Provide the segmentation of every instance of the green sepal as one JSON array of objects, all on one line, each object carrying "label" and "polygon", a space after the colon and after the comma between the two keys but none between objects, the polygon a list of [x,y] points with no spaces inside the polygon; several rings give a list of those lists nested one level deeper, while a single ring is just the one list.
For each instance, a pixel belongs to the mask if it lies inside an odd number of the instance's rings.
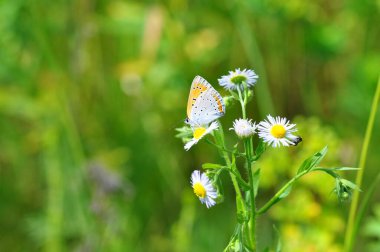
[{"label": "green sepal", "polygon": [[342,178],[340,178],[340,182],[345,186],[353,190],[357,190],[361,191],[361,190],[357,185],[350,181]]},{"label": "green sepal", "polygon": [[336,177],[336,186],[334,190],[334,191],[337,195],[339,200],[342,202],[350,200],[352,195],[352,192],[355,190],[361,191],[359,187],[351,181],[341,178],[339,177],[340,176]]},{"label": "green sepal", "polygon": [[186,126],[184,126],[182,127],[174,129],[178,132],[175,136],[175,137],[180,138],[187,138],[191,139],[193,134],[193,132],[191,128],[192,127]]},{"label": "green sepal", "polygon": [[235,102],[235,97],[233,96],[227,96],[223,97],[223,100],[226,108],[232,106]]}]

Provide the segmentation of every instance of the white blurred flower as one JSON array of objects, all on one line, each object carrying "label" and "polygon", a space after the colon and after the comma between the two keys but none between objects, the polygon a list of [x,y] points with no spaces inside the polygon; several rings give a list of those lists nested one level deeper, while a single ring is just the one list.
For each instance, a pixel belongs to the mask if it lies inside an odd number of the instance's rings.
[{"label": "white blurred flower", "polygon": [[219,126],[217,122],[212,122],[210,126],[208,128],[202,127],[197,127],[193,129],[193,138],[188,142],[184,145],[185,150],[188,150],[202,138],[214,130],[218,128],[218,126]]},{"label": "white blurred flower", "polygon": [[229,71],[229,74],[223,76],[219,79],[218,80],[220,85],[226,89],[227,90],[236,90],[239,86],[242,91],[243,87],[243,82],[245,82],[248,87],[253,87],[257,81],[259,77],[253,70],[248,69],[240,70],[240,68],[236,69],[234,70],[236,71]]},{"label": "white blurred flower", "polygon": [[234,130],[237,136],[241,138],[246,138],[255,134],[256,132],[256,128],[257,128],[256,124],[251,122],[251,120],[243,119],[236,119],[233,123],[233,128],[230,128],[230,130]]},{"label": "white blurred flower", "polygon": [[280,147],[281,145],[285,146],[294,145],[294,142],[297,141],[298,137],[292,134],[297,131],[295,124],[290,124],[290,121],[285,118],[277,117],[275,118],[270,115],[268,115],[266,120],[259,123],[258,128],[259,132],[258,133],[259,137],[262,138],[265,143],[267,143],[273,147]]},{"label": "white blurred flower", "polygon": [[196,170],[192,173],[191,178],[191,183],[194,192],[203,204],[206,204],[207,208],[209,208],[216,204],[217,192],[216,190],[209,179],[205,173],[201,173],[200,171]]}]

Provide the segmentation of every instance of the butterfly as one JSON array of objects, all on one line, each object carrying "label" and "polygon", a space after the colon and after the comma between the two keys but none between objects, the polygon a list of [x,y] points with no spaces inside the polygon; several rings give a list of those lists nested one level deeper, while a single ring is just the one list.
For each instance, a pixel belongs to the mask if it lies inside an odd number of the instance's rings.
[{"label": "butterfly", "polygon": [[196,126],[205,126],[219,118],[225,114],[225,105],[222,97],[205,79],[200,76],[196,76],[193,81],[191,87],[188,100],[187,107],[187,118],[185,122],[193,127]]}]

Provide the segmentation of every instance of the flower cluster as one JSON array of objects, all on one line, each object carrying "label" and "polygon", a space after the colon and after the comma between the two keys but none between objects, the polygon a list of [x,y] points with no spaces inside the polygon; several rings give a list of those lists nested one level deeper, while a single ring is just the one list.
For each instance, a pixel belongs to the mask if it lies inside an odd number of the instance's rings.
[{"label": "flower cluster", "polygon": [[[244,139],[249,138],[257,133],[264,143],[266,143],[270,146],[275,147],[295,145],[300,138],[292,133],[297,131],[294,124],[290,124],[289,119],[278,117],[275,118],[268,114],[266,121],[265,119],[257,124],[250,119],[242,118],[236,119],[233,123],[233,127],[229,130],[234,130],[239,139]],[[242,70],[238,69],[234,71],[230,71],[228,75],[222,76],[219,80],[219,85],[231,92],[235,90],[240,91],[247,90],[253,87],[257,81],[258,77],[253,70],[247,69]],[[200,173],[200,171],[195,171],[192,176],[192,185],[195,193],[200,199],[202,203],[206,203],[207,208],[215,204],[214,198],[216,198],[215,189],[210,181],[205,174]],[[186,142],[183,149],[188,150],[206,136],[219,128],[219,125],[217,121],[213,121],[210,125],[200,125],[188,123],[190,125],[192,133],[192,138]],[[195,113],[198,116],[197,121],[201,121],[208,116],[201,113]],[[201,106],[203,101],[199,100],[198,106]],[[242,98],[240,95],[239,101],[243,103]],[[202,98],[202,96],[198,96],[198,100]],[[216,99],[216,105],[220,105]],[[197,101],[196,97],[191,99]],[[235,97],[239,97],[237,94]]]},{"label": "flower cluster", "polygon": [[[335,191],[341,201],[349,199],[353,190],[358,190],[357,186],[351,182],[340,177],[336,172],[356,169],[347,167],[335,168],[323,168],[318,165],[327,152],[327,147],[311,156],[302,163],[294,177],[287,183],[270,199],[261,208],[257,208],[256,201],[256,194],[258,193],[260,170],[255,164],[268,147],[279,148],[277,147],[297,146],[303,139],[295,134],[297,130],[296,125],[291,123],[286,117],[267,115],[264,120],[256,122],[247,117],[246,107],[253,93],[252,89],[256,84],[258,77],[253,70],[247,69],[242,70],[236,69],[221,77],[218,83],[231,95],[223,98],[203,77],[196,76],[192,83],[188,101],[186,125],[178,130],[178,136],[185,142],[184,149],[187,151],[203,139],[208,143],[216,147],[224,160],[224,164],[205,163],[201,167],[207,171],[203,173],[199,170],[193,171],[191,175],[191,185],[194,193],[208,209],[220,202],[223,196],[219,187],[221,183],[219,176],[222,172],[226,172],[230,175],[236,194],[236,212],[238,224],[235,232],[226,248],[241,251],[256,251],[255,227],[256,217],[266,212],[289,194],[295,182],[306,174],[315,171],[325,172],[336,179],[336,186]],[[241,117],[234,120],[229,129],[235,131],[237,143],[230,149],[226,144],[222,124],[218,119],[225,115],[226,106],[231,105],[234,100],[241,104]],[[245,173],[241,173],[237,165],[242,163],[235,160],[243,158]]]}]

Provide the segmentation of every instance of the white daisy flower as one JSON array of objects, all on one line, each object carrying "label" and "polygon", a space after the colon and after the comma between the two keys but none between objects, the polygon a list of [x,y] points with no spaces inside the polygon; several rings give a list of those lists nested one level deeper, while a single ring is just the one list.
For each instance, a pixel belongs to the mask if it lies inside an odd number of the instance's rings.
[{"label": "white daisy flower", "polygon": [[207,208],[209,208],[216,204],[217,192],[216,190],[209,179],[205,173],[202,173],[198,170],[196,170],[192,173],[191,178],[191,183],[194,192],[203,204],[206,204]]},{"label": "white daisy flower", "polygon": [[226,89],[227,90],[235,90],[239,87],[240,87],[242,91],[243,87],[243,81],[247,84],[248,88],[254,86],[257,81],[259,77],[253,70],[248,69],[240,70],[240,68],[236,69],[234,70],[236,71],[229,71],[229,74],[223,76],[219,79],[218,80],[220,85]]},{"label": "white daisy flower", "polygon": [[295,124],[290,124],[290,121],[285,118],[277,117],[275,118],[270,115],[268,115],[266,120],[259,123],[258,128],[259,132],[258,134],[260,138],[262,138],[265,143],[267,143],[273,147],[280,147],[281,145],[285,146],[294,145],[295,141],[297,141],[298,137],[292,134],[297,131]]},{"label": "white daisy flower", "polygon": [[241,138],[246,138],[255,134],[256,132],[256,128],[257,128],[256,124],[251,122],[251,120],[241,119],[236,119],[233,123],[233,128],[230,128],[230,130],[234,130],[237,136]]},{"label": "white daisy flower", "polygon": [[217,122],[212,122],[210,126],[208,128],[202,127],[197,127],[193,129],[193,137],[190,141],[186,143],[184,147],[186,151],[188,150],[202,138],[214,130],[218,128],[218,126],[219,126]]}]

